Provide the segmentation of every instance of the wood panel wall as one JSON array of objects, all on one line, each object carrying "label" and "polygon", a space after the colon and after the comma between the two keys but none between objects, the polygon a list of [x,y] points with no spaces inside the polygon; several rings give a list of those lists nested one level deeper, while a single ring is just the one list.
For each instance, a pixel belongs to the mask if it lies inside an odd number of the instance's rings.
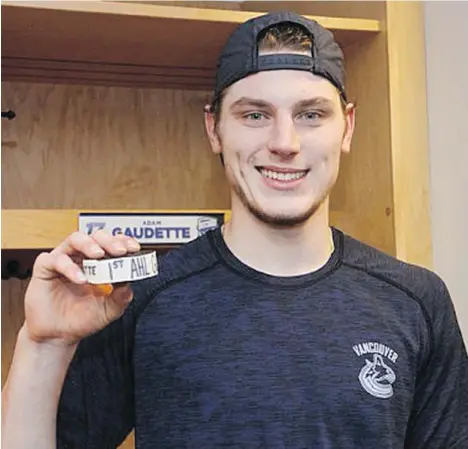
[{"label": "wood panel wall", "polygon": [[17,334],[24,321],[24,303],[23,299],[29,280],[10,279],[9,281],[2,280],[1,285],[2,292],[1,297],[1,305],[2,319],[1,328],[2,350],[2,388],[6,380],[11,362]]},{"label": "wood panel wall", "polygon": [[203,121],[203,107],[209,95],[203,92],[170,90],[142,89],[4,82],[2,86],[2,108],[14,110],[18,116],[13,120],[2,123],[2,208],[35,208],[174,209],[224,209],[229,207],[229,193],[219,158],[212,154],[205,133]]},{"label": "wood panel wall", "polygon": [[371,19],[383,19],[385,8],[384,2],[368,1],[357,0],[357,1],[348,0],[340,1],[336,0],[330,1],[321,1],[317,0],[307,1],[295,1],[293,0],[285,2],[277,1],[250,0],[240,3],[239,8],[246,11],[277,11],[290,10],[304,15],[330,17],[356,18]]},{"label": "wood panel wall", "polygon": [[389,63],[389,84],[390,88],[389,101],[391,107],[392,175],[394,193],[396,256],[400,259],[432,269],[433,265],[430,208],[430,183],[427,102],[426,94],[424,10],[422,2],[386,2],[387,32]]},{"label": "wood panel wall", "polygon": [[356,103],[356,128],[351,153],[343,158],[338,179],[331,202],[331,208],[351,217],[354,235],[369,244],[391,254],[395,254],[394,215],[391,154],[392,150],[390,134],[391,125],[390,120],[388,81],[388,67],[386,55],[386,42],[383,34],[364,41],[358,42],[344,49],[347,63],[347,87],[349,100]]}]

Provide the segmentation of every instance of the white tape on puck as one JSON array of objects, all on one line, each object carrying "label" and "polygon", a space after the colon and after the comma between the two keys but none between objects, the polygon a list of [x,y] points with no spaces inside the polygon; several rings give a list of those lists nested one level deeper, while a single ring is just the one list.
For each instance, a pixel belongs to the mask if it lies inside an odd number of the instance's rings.
[{"label": "white tape on puck", "polygon": [[156,252],[142,254],[117,258],[101,259],[91,259],[83,260],[82,269],[89,283],[94,284],[129,282],[135,281],[151,277],[158,274],[158,268]]}]

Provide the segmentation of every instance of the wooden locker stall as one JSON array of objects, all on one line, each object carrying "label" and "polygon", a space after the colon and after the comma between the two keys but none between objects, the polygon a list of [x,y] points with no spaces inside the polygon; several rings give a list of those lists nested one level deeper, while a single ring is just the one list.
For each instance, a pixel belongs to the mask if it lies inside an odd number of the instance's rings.
[{"label": "wooden locker stall", "polygon": [[[357,125],[351,154],[343,159],[339,181],[331,197],[331,223],[359,239],[407,261],[431,267],[431,247],[428,198],[428,168],[422,4],[415,2],[375,2],[345,1],[323,2],[121,2],[99,1],[76,2],[4,1],[2,5],[2,110],[14,110],[16,118],[2,121],[2,264],[15,259],[27,267],[38,252],[53,247],[76,228],[79,211],[229,211],[229,192],[219,160],[211,152],[203,125],[203,107],[210,97],[217,57],[226,38],[238,23],[266,11],[289,9],[312,17],[334,32],[347,57],[348,97],[358,100]],[[6,378],[16,336],[23,319],[22,301],[28,279],[2,279],[2,386]],[[123,447],[133,447],[132,436]]]}]

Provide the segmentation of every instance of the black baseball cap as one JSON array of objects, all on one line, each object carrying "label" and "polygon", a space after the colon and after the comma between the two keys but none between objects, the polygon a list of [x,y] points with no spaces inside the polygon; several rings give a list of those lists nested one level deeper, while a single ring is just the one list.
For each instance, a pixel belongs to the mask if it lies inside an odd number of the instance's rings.
[{"label": "black baseball cap", "polygon": [[[344,56],[341,48],[335,41],[332,33],[317,22],[296,13],[286,11],[270,13],[253,18],[239,25],[231,35],[222,50],[218,60],[213,103],[219,98],[223,90],[235,82],[251,74],[267,70],[290,69],[307,71],[328,79],[338,90],[342,99],[346,104]],[[258,45],[259,37],[271,27],[284,23],[301,26],[311,39],[312,45],[310,56],[299,54],[289,54],[285,53],[258,55]]]}]

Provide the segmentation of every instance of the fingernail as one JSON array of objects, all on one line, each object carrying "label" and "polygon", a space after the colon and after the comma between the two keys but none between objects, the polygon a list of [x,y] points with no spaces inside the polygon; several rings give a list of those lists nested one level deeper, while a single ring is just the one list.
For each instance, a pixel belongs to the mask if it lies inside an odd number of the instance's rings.
[{"label": "fingernail", "polygon": [[125,250],[124,246],[120,243],[114,243],[113,245],[113,249],[117,251],[125,251]]},{"label": "fingernail", "polygon": [[97,245],[93,245],[91,249],[92,253],[96,255],[96,256],[104,254],[104,250],[100,247]]},{"label": "fingernail", "polygon": [[139,250],[140,246],[139,243],[138,243],[134,241],[129,241],[128,244],[128,248],[135,251]]}]

